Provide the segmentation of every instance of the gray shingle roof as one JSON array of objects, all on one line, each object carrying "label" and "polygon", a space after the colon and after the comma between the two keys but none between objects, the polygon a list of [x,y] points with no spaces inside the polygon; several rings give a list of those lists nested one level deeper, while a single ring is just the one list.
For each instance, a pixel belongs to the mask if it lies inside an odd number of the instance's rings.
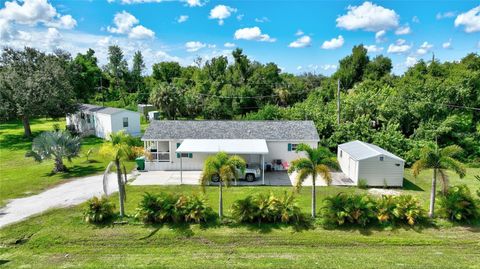
[{"label": "gray shingle roof", "polygon": [[302,141],[318,141],[319,137],[313,121],[237,121],[181,120],[152,120],[141,140],[158,139],[263,139],[271,141],[277,140]]},{"label": "gray shingle roof", "polygon": [[114,114],[122,111],[126,111],[125,109],[110,107],[105,107],[96,105],[88,104],[82,104],[80,107],[80,111],[101,113],[102,114]]},{"label": "gray shingle roof", "polygon": [[357,140],[338,145],[338,147],[347,153],[355,160],[361,160],[383,155],[399,160],[404,161],[403,159],[384,149],[376,145],[367,143]]}]

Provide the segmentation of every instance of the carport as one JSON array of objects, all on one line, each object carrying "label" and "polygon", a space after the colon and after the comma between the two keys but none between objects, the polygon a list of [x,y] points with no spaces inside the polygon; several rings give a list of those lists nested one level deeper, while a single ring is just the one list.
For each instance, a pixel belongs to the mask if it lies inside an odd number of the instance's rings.
[{"label": "carport", "polygon": [[215,154],[219,152],[225,152],[228,154],[233,154],[257,155],[261,156],[262,185],[265,185],[265,166],[264,155],[269,153],[266,140],[262,139],[184,139],[180,146],[176,149],[176,153],[180,154],[180,179],[183,183],[183,169],[182,158],[187,157],[189,153],[196,153]]}]

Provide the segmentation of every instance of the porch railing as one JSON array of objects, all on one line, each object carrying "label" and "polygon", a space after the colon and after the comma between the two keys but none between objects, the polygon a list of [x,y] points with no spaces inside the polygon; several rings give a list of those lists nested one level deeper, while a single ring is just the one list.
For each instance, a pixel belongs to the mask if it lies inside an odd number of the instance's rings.
[{"label": "porch railing", "polygon": [[168,152],[150,152],[151,157],[151,161],[163,162],[167,162],[170,161],[170,153]]}]

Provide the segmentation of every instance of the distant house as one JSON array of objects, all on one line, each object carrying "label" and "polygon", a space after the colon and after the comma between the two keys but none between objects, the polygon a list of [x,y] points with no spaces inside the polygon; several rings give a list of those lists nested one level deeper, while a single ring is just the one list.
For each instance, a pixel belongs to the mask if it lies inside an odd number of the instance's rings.
[{"label": "distant house", "polygon": [[399,187],[403,186],[404,165],[405,161],[401,158],[375,145],[363,142],[357,140],[339,145],[337,155],[340,166],[343,172],[357,184],[361,180],[366,180],[366,184],[369,186],[392,186]]},{"label": "distant house", "polygon": [[150,153],[152,159],[147,159],[145,165],[146,170],[201,170],[207,157],[220,151],[230,154],[237,154],[243,157],[248,163],[265,164],[262,168],[274,170],[286,170],[291,161],[303,155],[294,151],[299,143],[305,143],[316,148],[320,138],[312,121],[250,121],[168,120],[152,120],[142,138],[144,142],[146,152]]},{"label": "distant house", "polygon": [[138,136],[141,135],[140,122],[140,113],[118,108],[106,107],[88,104],[82,104],[78,112],[66,116],[66,122],[68,127],[74,129],[84,135],[94,135],[101,138],[106,138],[110,133],[124,130],[128,133],[134,136]]}]

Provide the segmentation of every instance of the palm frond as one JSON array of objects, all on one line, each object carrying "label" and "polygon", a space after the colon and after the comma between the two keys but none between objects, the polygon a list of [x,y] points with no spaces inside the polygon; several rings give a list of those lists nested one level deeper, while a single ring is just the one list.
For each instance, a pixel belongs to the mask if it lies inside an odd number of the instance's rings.
[{"label": "palm frond", "polygon": [[426,161],[423,159],[419,159],[421,160],[417,160],[412,166],[412,172],[414,177],[416,178],[420,173],[422,171],[428,168],[427,165]]},{"label": "palm frond", "polygon": [[439,172],[442,184],[442,193],[445,194],[447,193],[449,185],[449,180],[448,175],[445,170],[441,169],[436,170]]},{"label": "palm frond", "polygon": [[329,186],[331,184],[332,180],[331,173],[329,167],[325,165],[321,164],[315,167],[315,172],[322,177],[322,178],[326,183]]},{"label": "palm frond", "polygon": [[465,177],[466,173],[466,169],[464,165],[460,162],[451,157],[443,156],[445,157],[441,157],[440,162],[442,168],[448,169],[453,171],[457,174],[458,174],[460,178],[461,178]]},{"label": "palm frond", "polygon": [[313,170],[313,164],[311,160],[307,158],[298,158],[300,159],[293,160],[288,170],[288,173],[293,173],[291,172],[298,171],[304,169],[309,169]]},{"label": "palm frond", "polygon": [[452,157],[453,157],[457,156],[463,152],[463,150],[460,146],[456,145],[451,145],[441,149],[440,152],[441,156]]},{"label": "palm frond", "polygon": [[313,174],[313,172],[311,169],[305,168],[303,169],[297,170],[297,174],[295,184],[295,190],[298,192],[301,188],[303,183],[308,177],[309,176]]}]

